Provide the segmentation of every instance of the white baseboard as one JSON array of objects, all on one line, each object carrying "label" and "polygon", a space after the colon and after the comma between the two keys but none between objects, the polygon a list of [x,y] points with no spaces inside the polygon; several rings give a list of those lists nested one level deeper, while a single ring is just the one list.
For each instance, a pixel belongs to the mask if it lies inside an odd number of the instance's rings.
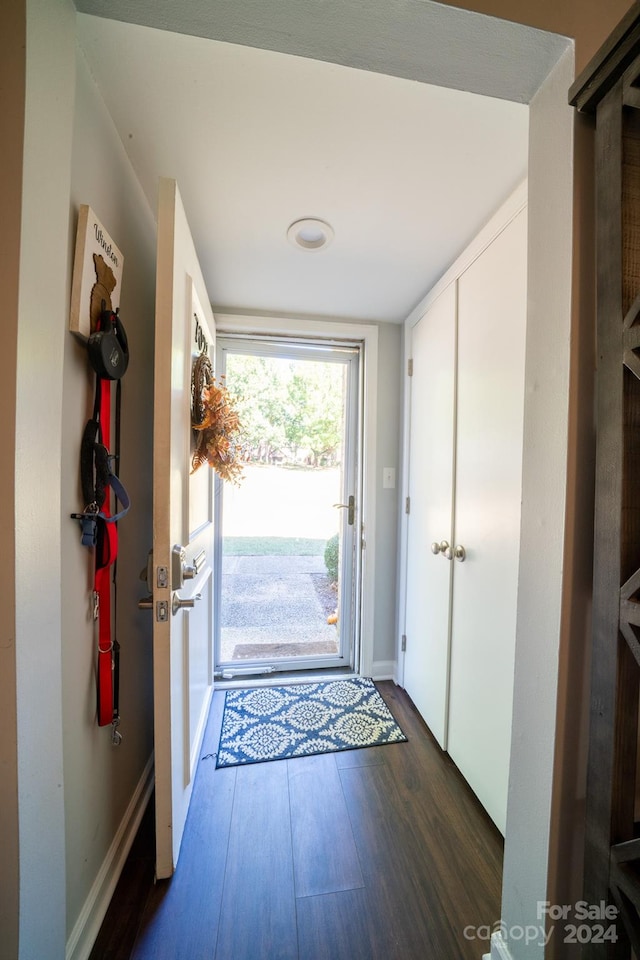
[{"label": "white baseboard", "polygon": [[501,931],[496,931],[491,938],[491,953],[484,955],[483,960],[513,960],[512,956],[508,947],[502,936]]},{"label": "white baseboard", "polygon": [[154,786],[154,757],[152,753],[147,763],[111,845],[76,923],[67,942],[65,956],[67,960],[87,960],[91,952],[127,857],[145,811]]},{"label": "white baseboard", "polygon": [[374,661],[373,663],[371,676],[373,680],[392,680],[396,683],[397,669],[397,665],[395,660],[390,660],[386,661]]}]

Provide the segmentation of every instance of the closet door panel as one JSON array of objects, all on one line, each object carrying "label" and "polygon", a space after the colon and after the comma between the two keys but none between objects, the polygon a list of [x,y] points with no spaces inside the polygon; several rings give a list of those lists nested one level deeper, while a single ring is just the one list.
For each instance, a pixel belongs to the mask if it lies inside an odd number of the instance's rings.
[{"label": "closet door panel", "polygon": [[446,540],[451,543],[453,482],[456,316],[456,286],[451,284],[412,330],[413,376],[411,382],[410,461],[409,490],[411,501],[408,530],[406,625],[407,646],[404,669],[404,686],[440,745],[446,749],[449,670],[450,599],[452,565],[441,552],[434,554],[430,545]]},{"label": "closet door panel", "polygon": [[500,830],[505,832],[514,672],[522,470],[525,336],[526,332],[526,211],[521,212],[458,280],[458,370],[454,541],[466,549],[464,562],[454,560],[448,751]]}]

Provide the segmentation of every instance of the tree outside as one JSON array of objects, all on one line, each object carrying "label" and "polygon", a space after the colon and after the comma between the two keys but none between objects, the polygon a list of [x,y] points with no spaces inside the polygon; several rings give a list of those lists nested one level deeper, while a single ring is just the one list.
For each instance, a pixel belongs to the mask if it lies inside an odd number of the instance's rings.
[{"label": "tree outside", "polygon": [[341,463],[345,372],[342,364],[239,354],[229,354],[227,361],[226,386],[236,400],[249,461],[315,467],[336,465]]}]

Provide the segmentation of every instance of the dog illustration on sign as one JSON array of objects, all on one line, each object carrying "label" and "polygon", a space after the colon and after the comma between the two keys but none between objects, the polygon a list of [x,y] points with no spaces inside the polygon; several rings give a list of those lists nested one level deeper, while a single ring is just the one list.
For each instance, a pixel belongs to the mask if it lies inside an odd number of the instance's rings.
[{"label": "dog illustration on sign", "polygon": [[110,266],[106,263],[101,255],[94,253],[93,258],[96,276],[96,282],[91,289],[90,300],[90,328],[92,333],[97,330],[99,321],[104,310],[112,311],[111,295],[117,284],[117,281]]},{"label": "dog illustration on sign", "polygon": [[117,312],[122,284],[124,256],[88,204],[82,204],[79,209],[71,295],[69,326],[70,331],[85,341],[96,332],[102,310]]}]

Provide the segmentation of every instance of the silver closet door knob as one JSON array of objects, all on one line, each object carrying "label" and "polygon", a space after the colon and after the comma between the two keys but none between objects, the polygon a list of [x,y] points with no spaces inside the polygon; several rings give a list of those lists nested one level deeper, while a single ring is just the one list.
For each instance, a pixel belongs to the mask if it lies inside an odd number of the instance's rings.
[{"label": "silver closet door knob", "polygon": [[431,550],[434,555],[441,553],[446,553],[447,549],[449,549],[449,545],[448,541],[444,540],[439,543],[434,541],[431,545]]},{"label": "silver closet door knob", "polygon": [[466,555],[466,551],[463,545],[456,545],[453,550],[453,556],[456,560],[460,562],[464,562]]}]

